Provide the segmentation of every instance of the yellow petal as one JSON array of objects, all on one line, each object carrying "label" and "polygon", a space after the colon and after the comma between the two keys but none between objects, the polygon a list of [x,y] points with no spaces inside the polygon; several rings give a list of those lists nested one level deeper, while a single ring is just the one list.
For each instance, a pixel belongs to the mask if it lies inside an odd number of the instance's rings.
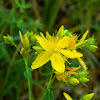
[{"label": "yellow petal", "polygon": [[49,41],[50,40],[52,36],[47,32],[46,33],[46,37]]},{"label": "yellow petal", "polygon": [[65,70],[65,66],[63,58],[61,54],[59,53],[54,53],[51,58],[51,62],[53,69],[61,73],[63,73]]},{"label": "yellow petal", "polygon": [[76,58],[84,56],[83,55],[83,54],[76,51],[77,50],[70,51],[72,50],[67,50],[61,49],[60,52],[64,55],[69,58]]},{"label": "yellow petal", "polygon": [[66,100],[73,100],[70,96],[70,95],[64,92],[63,93],[64,97],[65,95]]},{"label": "yellow petal", "polygon": [[35,60],[32,64],[31,67],[32,69],[36,69],[40,67],[49,61],[52,54],[51,52],[43,51],[39,54],[38,55]]},{"label": "yellow petal", "polygon": [[76,47],[82,44],[84,41],[89,31],[87,30],[84,34],[80,40],[76,45]]},{"label": "yellow petal", "polygon": [[64,36],[62,39],[61,38],[57,44],[57,47],[62,48],[68,47],[68,36]]},{"label": "yellow petal", "polygon": [[85,64],[81,58],[77,58],[80,63],[84,69],[88,69],[87,68]]},{"label": "yellow petal", "polygon": [[47,39],[42,37],[38,35],[34,36],[36,37],[37,41],[41,46],[44,50],[48,49],[48,40]]}]

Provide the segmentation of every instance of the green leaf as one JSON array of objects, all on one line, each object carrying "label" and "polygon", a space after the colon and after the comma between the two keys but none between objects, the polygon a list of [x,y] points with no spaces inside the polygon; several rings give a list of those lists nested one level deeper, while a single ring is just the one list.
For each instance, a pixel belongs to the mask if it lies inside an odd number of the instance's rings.
[{"label": "green leaf", "polygon": [[51,89],[47,89],[45,95],[44,100],[54,100],[54,95],[52,90]]},{"label": "green leaf", "polygon": [[31,79],[32,77],[32,75],[30,69],[29,69],[25,71],[24,74],[25,78],[27,79]]}]

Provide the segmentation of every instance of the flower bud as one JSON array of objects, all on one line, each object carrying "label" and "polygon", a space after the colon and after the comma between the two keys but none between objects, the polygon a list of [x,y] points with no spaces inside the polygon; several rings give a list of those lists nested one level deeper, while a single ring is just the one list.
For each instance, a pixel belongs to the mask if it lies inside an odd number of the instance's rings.
[{"label": "flower bud", "polygon": [[63,93],[63,94],[67,100],[73,100],[70,96],[70,95],[64,92]]},{"label": "flower bud", "polygon": [[23,40],[22,35],[20,30],[19,33],[19,34],[22,45],[23,44]]},{"label": "flower bud", "polygon": [[89,93],[91,94],[84,95],[82,99],[83,100],[91,100],[94,95],[94,93]]},{"label": "flower bud", "polygon": [[35,36],[37,35],[35,34],[33,34],[30,40],[33,44],[36,40]]},{"label": "flower bud", "polygon": [[64,35],[64,26],[62,25],[59,29],[57,33],[58,36],[63,37]]},{"label": "flower bud", "polygon": [[95,45],[88,45],[88,49],[89,49],[94,52],[99,48]]},{"label": "flower bud", "polygon": [[34,43],[36,40],[35,35],[37,35],[32,33],[34,32],[27,32],[28,40],[29,38],[30,43]]},{"label": "flower bud", "polygon": [[78,80],[82,83],[88,82],[90,80],[84,77],[83,77]]},{"label": "flower bud", "polygon": [[29,40],[27,36],[27,34],[25,34],[23,40],[23,46],[26,50],[29,46]]},{"label": "flower bud", "polygon": [[69,81],[70,84],[74,85],[78,85],[80,83],[78,79],[74,78],[70,78]]},{"label": "flower bud", "polygon": [[13,45],[14,41],[13,43],[13,37],[9,35],[5,36],[3,36],[3,37],[6,43],[7,42],[9,44]]},{"label": "flower bud", "polygon": [[23,44],[24,49],[28,49],[29,45],[29,40],[27,34],[28,33],[24,34],[24,37],[22,39],[22,35],[20,31],[19,30],[19,35],[21,40],[22,46]]}]

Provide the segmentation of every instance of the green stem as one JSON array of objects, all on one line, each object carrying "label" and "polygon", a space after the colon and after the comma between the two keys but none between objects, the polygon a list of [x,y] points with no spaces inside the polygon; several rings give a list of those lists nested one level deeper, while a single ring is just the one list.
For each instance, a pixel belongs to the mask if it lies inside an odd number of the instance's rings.
[{"label": "green stem", "polygon": [[52,80],[53,74],[51,74],[48,86],[47,85],[47,89],[51,86],[51,82]]},{"label": "green stem", "polygon": [[13,44],[20,53],[20,50],[14,42]]},{"label": "green stem", "polygon": [[[54,74],[54,78],[53,76],[53,72],[50,77],[49,83],[47,87],[47,88],[44,93],[40,99],[41,100],[42,100],[45,95],[47,89],[51,88],[51,86],[56,76]],[[54,70],[51,71],[54,72]]]},{"label": "green stem", "polygon": [[[30,79],[28,79],[28,86],[29,96],[29,100],[31,100],[31,86]],[[24,59],[26,68],[27,71],[28,69],[28,57],[27,55]]]},{"label": "green stem", "polygon": [[28,83],[29,95],[29,100],[31,100],[31,86],[30,79],[28,79]]}]

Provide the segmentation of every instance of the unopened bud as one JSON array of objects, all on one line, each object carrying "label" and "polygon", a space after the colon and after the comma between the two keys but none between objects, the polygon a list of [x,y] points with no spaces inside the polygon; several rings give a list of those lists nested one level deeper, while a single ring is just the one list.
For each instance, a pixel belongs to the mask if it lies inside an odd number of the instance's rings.
[{"label": "unopened bud", "polygon": [[94,52],[99,48],[95,45],[88,45],[88,48],[92,51]]},{"label": "unopened bud", "polygon": [[78,79],[74,78],[70,78],[69,80],[70,84],[74,85],[78,85],[80,83]]},{"label": "unopened bud", "polygon": [[3,36],[3,37],[6,43],[7,42],[9,44],[13,45],[14,41],[13,43],[13,37],[9,35],[5,36]]},{"label": "unopened bud", "polygon": [[32,33],[34,32],[27,32],[28,40],[29,38],[30,43],[34,43],[36,40],[35,35],[37,35]]},{"label": "unopened bud", "polygon": [[23,40],[22,35],[20,30],[19,33],[19,34],[22,45],[23,44]]},{"label": "unopened bud", "polygon": [[81,78],[78,80],[82,83],[88,82],[90,80],[84,77],[82,78]]},{"label": "unopened bud", "polygon": [[64,92],[63,93],[63,94],[67,100],[73,100],[70,96],[70,95]]},{"label": "unopened bud", "polygon": [[29,40],[27,36],[27,34],[25,34],[23,40],[23,46],[26,50],[29,46]]},{"label": "unopened bud", "polygon": [[62,25],[59,29],[57,33],[57,35],[62,37],[64,34],[64,26]]},{"label": "unopened bud", "polygon": [[35,36],[37,35],[35,34],[33,34],[30,40],[33,44],[36,40]]},{"label": "unopened bud", "polygon": [[94,95],[94,93],[89,93],[91,94],[88,94],[84,96],[83,96],[82,100],[91,100]]}]

